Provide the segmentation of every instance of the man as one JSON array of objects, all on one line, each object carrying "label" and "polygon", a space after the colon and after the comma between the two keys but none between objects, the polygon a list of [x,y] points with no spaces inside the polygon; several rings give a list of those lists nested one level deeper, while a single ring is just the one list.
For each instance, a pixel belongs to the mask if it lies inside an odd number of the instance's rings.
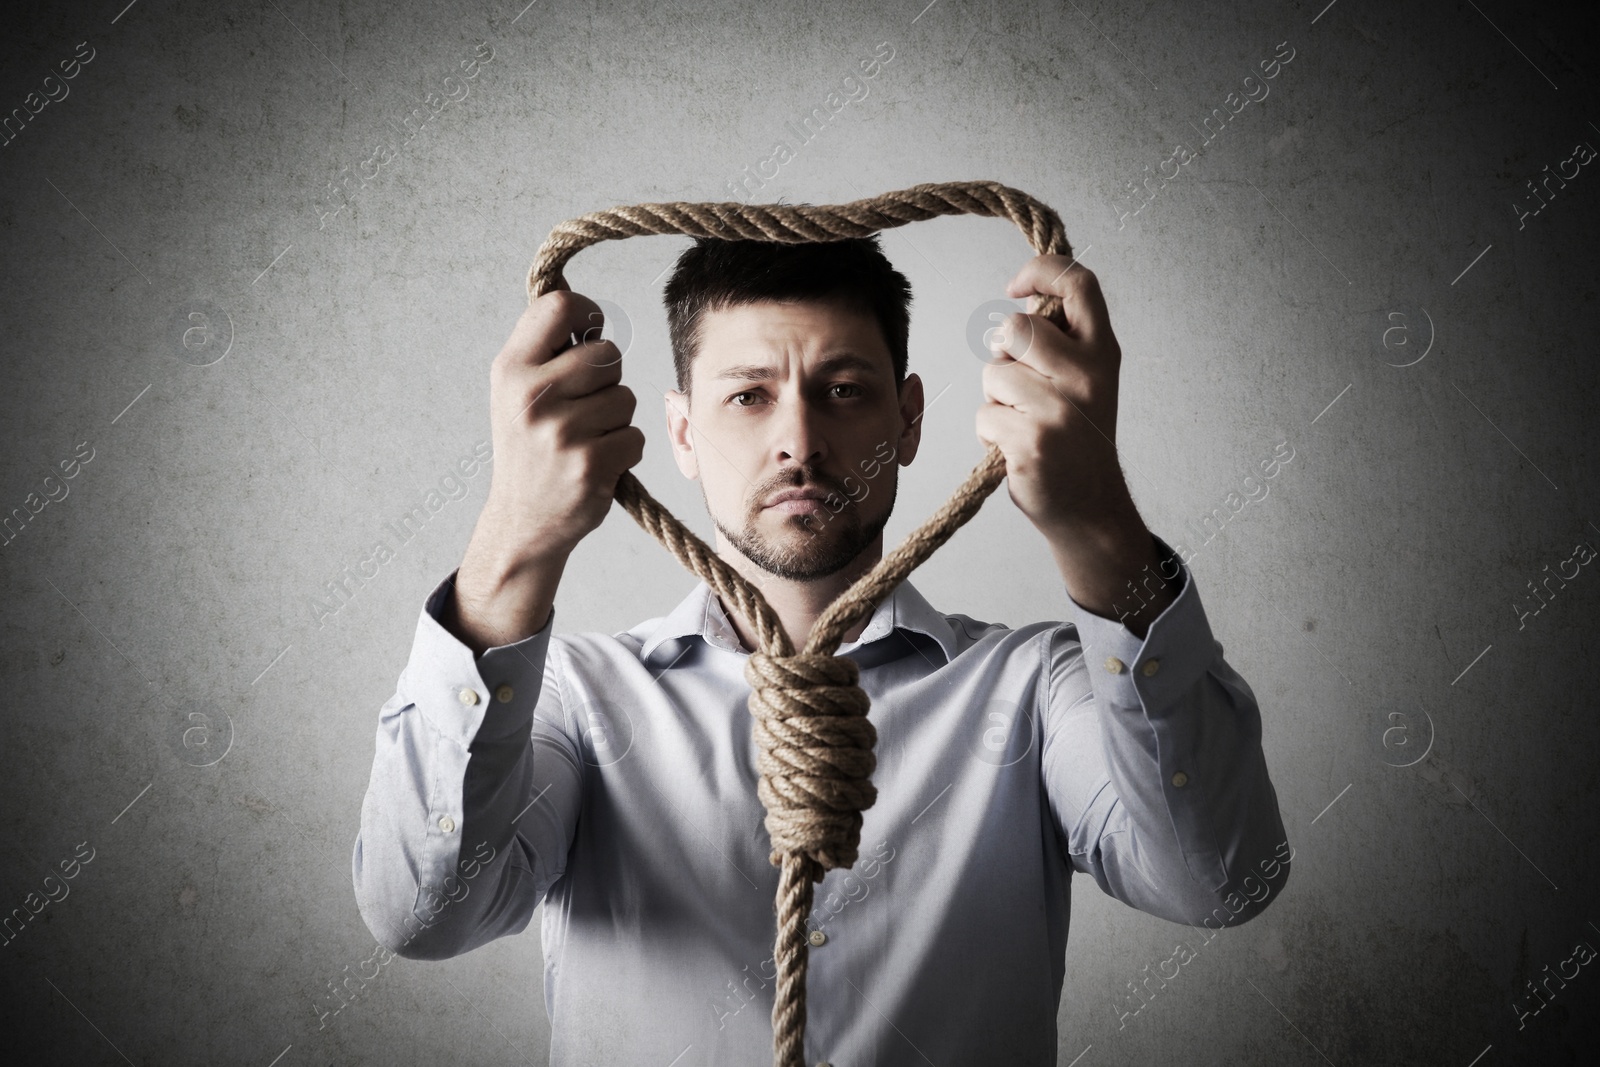
[{"label": "man", "polygon": [[[1066,330],[1037,315],[1007,317],[984,377],[976,436],[1005,453],[1009,496],[1048,541],[1065,587],[1064,621],[1010,628],[936,610],[905,580],[837,650],[857,661],[877,732],[876,803],[864,813],[859,862],[819,882],[811,922],[806,1062],[838,1064],[1054,1064],[1073,870],[1133,907],[1191,927],[1239,924],[1261,911],[1286,879],[1287,842],[1260,745],[1260,714],[1249,685],[1222,659],[1187,568],[1141,522],[1119,468],[1114,440],[1119,349],[1094,275],[1059,256],[1036,256],[1013,278],[1007,294],[1054,293],[1064,300]],[[553,634],[554,598],[567,556],[609,513],[617,476],[640,460],[643,446],[615,345],[599,339],[597,305],[566,290],[532,302],[491,367],[494,477],[461,566],[426,599],[407,669],[380,714],[377,751],[353,860],[360,912],[379,942],[410,959],[445,959],[525,928],[540,902],[553,1065],[770,1063],[776,869],[769,864],[743,670],[753,632],[701,582],[673,611],[620,634]],[[880,559],[900,466],[915,459],[924,425],[922,382],[906,372],[910,287],[870,239],[802,246],[699,240],[680,257],[665,292],[679,388],[666,395],[666,421],[679,470],[700,482],[722,558],[762,588],[797,649],[826,605]]]}]

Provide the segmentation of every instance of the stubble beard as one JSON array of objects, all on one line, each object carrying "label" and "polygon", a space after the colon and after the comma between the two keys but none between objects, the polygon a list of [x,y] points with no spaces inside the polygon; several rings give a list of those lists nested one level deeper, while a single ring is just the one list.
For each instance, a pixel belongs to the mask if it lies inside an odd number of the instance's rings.
[{"label": "stubble beard", "polygon": [[880,516],[864,525],[856,502],[849,501],[835,514],[831,510],[833,499],[808,514],[781,514],[781,532],[771,539],[761,532],[760,522],[764,509],[759,502],[784,488],[814,487],[824,492],[838,492],[816,478],[799,484],[779,485],[758,493],[740,531],[729,530],[706,506],[716,530],[736,549],[759,568],[779,578],[794,581],[813,581],[830,576],[848,567],[882,533],[892,512],[898,486],[892,478],[888,486],[888,505]]}]

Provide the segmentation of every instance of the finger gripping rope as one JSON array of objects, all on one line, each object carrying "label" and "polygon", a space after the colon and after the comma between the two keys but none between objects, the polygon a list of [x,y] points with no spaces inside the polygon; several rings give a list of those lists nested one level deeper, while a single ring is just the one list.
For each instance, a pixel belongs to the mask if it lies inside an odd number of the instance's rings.
[{"label": "finger gripping rope", "polygon": [[[807,923],[816,884],[829,869],[854,866],[864,811],[874,803],[875,731],[855,661],[833,655],[850,629],[870,616],[878,603],[976,513],[1005,476],[1004,455],[993,446],[946,503],[830,605],[814,624],[804,648],[797,653],[773,610],[755,587],[651,496],[630,471],[619,476],[613,499],[755,630],[759,649],[750,655],[745,670],[757,749],[758,791],[771,844],[771,862],[781,870],[776,901],[774,1061],[778,1067],[802,1067],[806,1016]],[[586,215],[557,225],[540,248],[526,280],[530,302],[564,283],[562,269],[578,251],[598,242],[648,234],[679,234],[720,239],[804,243],[844,240],[942,215],[971,214],[1011,219],[1039,253],[1072,256],[1058,214],[1031,196],[993,181],[925,184],[838,206],[680,202],[628,205]],[[1062,323],[1059,297],[1035,296],[1030,311]]]}]

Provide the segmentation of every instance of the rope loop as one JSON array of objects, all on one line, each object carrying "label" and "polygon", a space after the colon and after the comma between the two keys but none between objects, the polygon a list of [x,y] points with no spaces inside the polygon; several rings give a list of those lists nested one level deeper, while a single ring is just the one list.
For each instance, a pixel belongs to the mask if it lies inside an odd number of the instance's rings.
[{"label": "rope loop", "polygon": [[[946,503],[824,610],[798,653],[761,592],[649,494],[629,470],[619,476],[613,500],[718,595],[723,605],[748,622],[760,646],[746,665],[757,750],[758,790],[780,879],[776,899],[774,1062],[781,1067],[802,1067],[806,1018],[807,926],[814,888],[828,869],[852,866],[857,858],[863,811],[874,804],[875,730],[855,661],[833,655],[847,633],[977,512],[1005,477],[1005,459],[993,445]],[[529,302],[565,284],[562,270],[577,252],[600,241],[652,234],[795,243],[838,241],[944,215],[970,214],[1011,219],[1039,254],[1073,255],[1057,212],[1027,194],[991,180],[924,184],[841,205],[804,205],[676,202],[627,205],[585,215],[558,225],[542,244],[526,278]],[[1035,294],[1029,311],[1063,325],[1060,297]]]}]

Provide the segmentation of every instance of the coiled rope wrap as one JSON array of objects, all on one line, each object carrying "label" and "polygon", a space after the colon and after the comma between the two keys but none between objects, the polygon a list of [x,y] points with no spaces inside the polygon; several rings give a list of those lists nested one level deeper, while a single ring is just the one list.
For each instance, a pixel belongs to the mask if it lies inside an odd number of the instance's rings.
[{"label": "coiled rope wrap", "polygon": [[[833,655],[846,633],[975,514],[1005,476],[1005,457],[993,445],[948,501],[823,611],[798,654],[762,594],[653,498],[630,471],[620,475],[613,498],[649,533],[753,627],[760,645],[745,664],[757,747],[758,793],[780,878],[776,903],[774,1061],[777,1067],[803,1067],[808,949],[806,921],[812,907],[813,887],[829,869],[854,866],[864,810],[874,804],[875,728],[867,717],[870,701],[858,684],[859,667],[852,659]],[[564,282],[562,270],[578,251],[598,242],[648,234],[677,234],[718,239],[805,243],[850,239],[941,215],[969,214],[1011,219],[1040,254],[1072,255],[1060,218],[1051,208],[1022,192],[991,181],[924,184],[837,206],[674,202],[622,206],[568,220],[551,231],[532,264],[527,281],[530,302]],[[1035,295],[1030,311],[1061,323],[1060,299]]]}]

